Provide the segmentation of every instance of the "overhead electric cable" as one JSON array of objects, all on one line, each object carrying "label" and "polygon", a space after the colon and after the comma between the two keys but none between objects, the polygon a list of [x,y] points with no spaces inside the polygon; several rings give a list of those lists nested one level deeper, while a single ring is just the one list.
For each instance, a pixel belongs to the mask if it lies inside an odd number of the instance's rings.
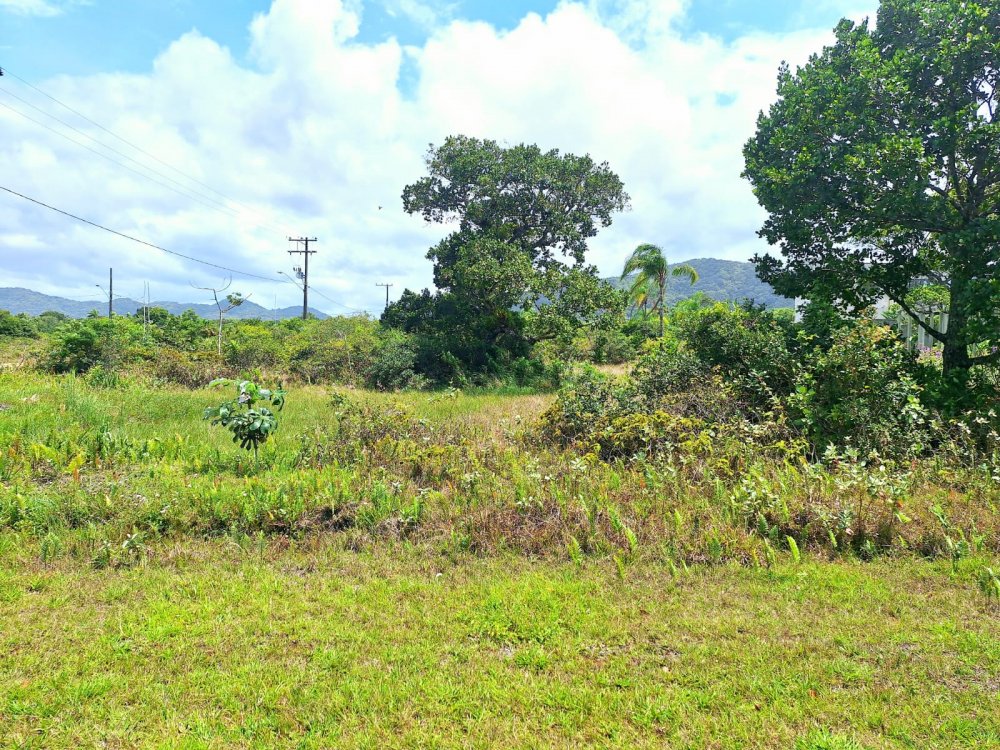
[{"label": "overhead electric cable", "polygon": [[332,299],[311,285],[310,290],[330,302],[353,312],[368,314],[369,311],[352,307]]},{"label": "overhead electric cable", "polygon": [[[252,212],[256,209],[236,200],[199,179],[188,174],[118,134],[74,108],[15,74],[7,68],[0,68],[0,75],[7,75],[55,103],[133,149],[173,171],[184,178],[201,186],[230,202]],[[259,224],[283,233],[287,231],[270,224]],[[28,104],[34,108],[39,109],[8,91],[8,94]],[[49,113],[45,113],[54,119],[59,120]],[[102,143],[107,148],[112,148]]]},{"label": "overhead electric cable", "polygon": [[[352,307],[331,298],[320,291],[313,286],[310,286],[310,290],[330,302],[353,312],[369,314],[369,311]],[[302,287],[294,278],[282,271],[277,272],[286,277],[288,281],[297,287],[301,291]]]},{"label": "overhead electric cable", "polygon": [[[108,145],[70,124],[11,92],[4,89],[0,89],[4,93],[40,113],[54,120],[67,128],[104,148],[141,167],[208,201],[239,217],[239,212],[222,202],[210,196],[205,195],[162,173],[126,154]],[[23,114],[14,108],[7,106],[13,111]]]},{"label": "overhead electric cable", "polygon": [[[128,170],[165,188],[190,199],[212,210],[220,211],[222,210],[207,203],[191,194],[162,182],[147,174],[122,163],[103,153],[67,135],[5,103],[0,102],[0,106],[5,108],[34,123],[114,164]],[[240,214],[231,209],[227,209],[232,217],[239,218]]]},{"label": "overhead electric cable", "polygon": [[0,189],[8,193],[78,221],[134,242],[187,260],[233,273],[274,283],[289,283],[277,277],[268,277],[228,267],[207,261],[169,249],[112,229],[95,222],[58,208],[1,185]]}]

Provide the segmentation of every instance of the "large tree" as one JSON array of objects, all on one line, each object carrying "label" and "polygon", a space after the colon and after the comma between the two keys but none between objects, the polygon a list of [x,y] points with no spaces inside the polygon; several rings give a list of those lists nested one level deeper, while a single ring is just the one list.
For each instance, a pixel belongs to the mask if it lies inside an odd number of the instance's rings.
[{"label": "large tree", "polygon": [[[385,323],[437,338],[437,346],[478,369],[503,356],[520,356],[534,339],[564,335],[566,326],[588,324],[607,302],[622,303],[615,295],[577,292],[592,287],[580,275],[596,278],[596,269],[584,264],[588,240],[611,223],[613,214],[626,208],[629,201],[620,180],[606,163],[596,163],[589,157],[542,150],[534,145],[502,146],[493,141],[453,135],[438,147],[431,147],[426,160],[429,175],[403,189],[404,210],[432,222],[456,224],[455,230],[427,252],[433,264],[436,294],[408,295],[385,312]],[[547,307],[542,315],[537,311],[565,295],[564,304]],[[523,310],[535,310],[537,314],[525,316]],[[555,315],[567,318],[557,325]]]},{"label": "large tree", "polygon": [[785,64],[779,70],[777,102],[758,118],[757,134],[745,145],[746,174],[768,216],[760,235],[779,247],[781,258],[768,254],[754,258],[759,276],[784,295],[821,299],[858,310],[884,294],[913,315],[909,294],[916,283],[929,282],[946,287],[949,310],[947,330],[929,323],[924,327],[943,347],[945,370],[961,382],[974,363],[1000,360],[1000,352],[981,345],[1000,340],[1000,95],[1000,4],[995,0],[882,0],[875,25],[842,21],[836,29],[836,41],[793,73]]}]

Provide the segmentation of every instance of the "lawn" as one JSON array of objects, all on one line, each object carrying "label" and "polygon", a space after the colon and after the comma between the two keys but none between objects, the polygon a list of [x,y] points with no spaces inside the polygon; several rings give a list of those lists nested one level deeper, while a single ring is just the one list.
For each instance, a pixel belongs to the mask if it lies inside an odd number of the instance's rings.
[{"label": "lawn", "polygon": [[320,536],[294,545],[278,540],[241,549],[231,543],[186,541],[163,546],[153,561],[133,569],[97,571],[68,561],[43,566],[7,535],[0,586],[0,746],[34,748],[135,747],[215,748],[430,747],[913,748],[1000,747],[1000,623],[967,574],[953,575],[949,566],[917,560],[784,564],[768,570],[708,566],[675,576],[662,565],[638,564],[621,580],[611,564],[532,561],[521,557],[456,559],[404,544],[372,553],[347,552]]}]

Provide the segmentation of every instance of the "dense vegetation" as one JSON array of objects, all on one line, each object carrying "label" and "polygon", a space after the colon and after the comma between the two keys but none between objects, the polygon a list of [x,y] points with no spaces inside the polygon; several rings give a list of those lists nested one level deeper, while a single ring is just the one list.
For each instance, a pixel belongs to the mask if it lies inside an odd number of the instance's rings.
[{"label": "dense vegetation", "polygon": [[[793,547],[868,558],[901,550],[955,557],[997,549],[996,509],[1000,471],[997,372],[980,367],[969,386],[977,411],[950,415],[935,404],[942,376],[939,360],[912,354],[891,329],[862,319],[821,331],[828,318],[808,315],[803,323],[754,305],[734,306],[694,299],[669,311],[665,336],[649,339],[629,373],[603,374],[584,363],[524,358],[492,385],[520,389],[525,406],[450,388],[424,391],[412,338],[364,318],[225,323],[221,358],[212,324],[190,315],[153,314],[150,325],[125,317],[68,321],[37,343],[37,367],[65,375],[46,376],[19,370],[7,377],[0,464],[6,487],[0,494],[0,526],[30,530],[39,537],[83,528],[114,545],[131,534],[159,536],[272,533],[297,534],[334,527],[361,537],[449,538],[460,549],[634,558],[639,552],[676,563],[731,559],[765,566],[776,552]],[[243,375],[265,383],[282,381],[294,394],[288,416],[254,411],[258,385],[241,382],[237,399],[222,405],[199,391],[215,378]],[[195,423],[208,406],[212,415],[261,431],[259,463],[227,449]],[[138,504],[105,504],[104,492],[122,492],[121,470],[133,473]],[[369,396],[353,387],[410,391],[407,396]],[[264,442],[283,420],[278,443]]]},{"label": "dense vegetation", "polygon": [[[697,268],[670,267],[662,247],[644,242],[628,257],[617,289],[586,263],[587,241],[629,202],[617,175],[589,157],[454,136],[428,154],[428,175],[403,190],[405,210],[457,227],[429,251],[437,289],[405,294],[383,316],[274,321],[222,319],[223,301],[217,322],[161,309],[108,319],[0,314],[0,675],[0,744],[17,747],[150,746],[214,747],[441,746],[793,747],[797,750],[1000,747],[1000,630],[1000,355],[997,348],[996,176],[986,158],[996,146],[993,118],[1000,19],[986,3],[884,0],[877,29],[842,23],[836,45],[779,81],[779,99],[747,147],[747,172],[770,216],[764,230],[784,257],[757,259],[762,277],[809,300],[800,317],[751,302],[717,302],[702,294],[671,304],[669,278],[697,279]],[[873,319],[869,304],[881,293],[897,301],[889,320],[923,315],[942,346],[916,351],[905,329]],[[985,75],[971,90],[956,85],[971,71]]]},{"label": "dense vegetation", "polygon": [[1000,156],[1000,78],[996,62],[1000,57],[1000,9],[995,2],[939,2],[932,0],[882,0],[876,23],[841,21],[836,30],[836,42],[793,73],[786,65],[779,73],[778,100],[759,120],[757,134],[745,145],[746,173],[769,216],[760,234],[780,248],[780,258],[768,254],[755,259],[761,277],[782,293],[858,308],[884,295],[908,312],[917,313],[909,296],[915,283],[931,282],[945,293],[949,315],[946,326],[929,321],[923,327],[941,344],[944,368],[956,385],[954,397],[964,396],[962,386],[974,364],[1000,361],[1000,350],[981,345],[995,339],[1000,326],[1000,171],[996,166]]}]

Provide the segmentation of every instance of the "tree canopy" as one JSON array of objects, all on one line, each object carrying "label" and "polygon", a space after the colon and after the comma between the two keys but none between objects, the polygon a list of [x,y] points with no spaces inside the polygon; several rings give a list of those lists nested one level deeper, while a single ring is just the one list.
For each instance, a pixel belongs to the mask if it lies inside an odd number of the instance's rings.
[{"label": "tree canopy", "polygon": [[427,157],[428,175],[405,187],[402,197],[405,210],[430,222],[457,223],[457,228],[426,254],[433,263],[436,294],[406,292],[382,317],[386,324],[434,338],[440,356],[447,354],[478,370],[488,366],[492,359],[523,355],[532,341],[564,335],[573,328],[593,323],[601,314],[623,306],[622,297],[598,280],[596,268],[584,264],[588,241],[602,227],[610,226],[613,215],[629,206],[621,179],[605,163],[532,145],[504,147],[493,141],[452,135],[440,147],[431,147]]},{"label": "tree canopy", "polygon": [[745,146],[746,175],[768,216],[760,234],[780,250],[780,257],[769,254],[754,258],[760,277],[784,295],[827,300],[846,307],[862,308],[884,294],[910,313],[908,295],[915,284],[929,282],[948,288],[948,327],[926,325],[931,336],[943,344],[945,371],[961,376],[975,363],[1000,358],[982,344],[998,341],[1000,329],[1000,123],[997,119],[1000,48],[1000,5],[991,0],[882,0],[875,25],[842,21],[836,29],[836,41],[793,73],[785,64],[779,72],[776,104],[759,117],[757,133]]}]

